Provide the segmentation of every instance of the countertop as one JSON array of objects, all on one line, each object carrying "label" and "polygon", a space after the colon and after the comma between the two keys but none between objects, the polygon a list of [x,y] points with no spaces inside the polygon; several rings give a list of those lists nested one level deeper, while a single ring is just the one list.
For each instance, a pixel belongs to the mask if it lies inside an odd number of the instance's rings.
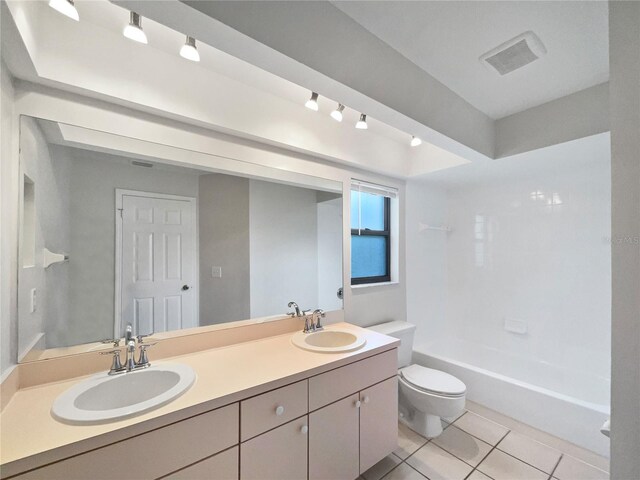
[{"label": "countertop", "polygon": [[112,443],[240,400],[374,355],[398,346],[399,340],[346,323],[339,323],[325,327],[328,329],[343,329],[355,332],[366,338],[366,345],[356,351],[330,354],[306,351],[294,346],[290,340],[293,333],[285,334],[169,358],[154,362],[152,352],[150,354],[152,364],[177,363],[189,365],[196,371],[197,379],[194,385],[184,394],[165,406],[141,415],[110,423],[95,425],[68,425],[55,420],[50,413],[52,403],[59,394],[88,376],[21,389],[13,397],[0,416],[0,463],[4,477]]}]

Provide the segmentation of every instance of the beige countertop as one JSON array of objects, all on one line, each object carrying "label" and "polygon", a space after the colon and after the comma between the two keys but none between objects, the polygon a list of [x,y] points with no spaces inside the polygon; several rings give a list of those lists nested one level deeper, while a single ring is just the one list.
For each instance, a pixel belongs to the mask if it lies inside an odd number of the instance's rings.
[{"label": "beige countertop", "polygon": [[25,388],[17,391],[0,416],[0,463],[4,477],[118,441],[183,419],[338,367],[396,347],[400,342],[396,339],[346,323],[339,323],[326,327],[354,331],[366,338],[366,345],[357,351],[331,354],[306,351],[291,345],[290,333],[183,355],[155,362],[150,354],[152,363],[181,363],[191,366],[197,374],[197,380],[187,392],[167,405],[141,415],[110,423],[95,425],[68,425],[54,419],[50,411],[52,403],[58,395],[87,376]]}]

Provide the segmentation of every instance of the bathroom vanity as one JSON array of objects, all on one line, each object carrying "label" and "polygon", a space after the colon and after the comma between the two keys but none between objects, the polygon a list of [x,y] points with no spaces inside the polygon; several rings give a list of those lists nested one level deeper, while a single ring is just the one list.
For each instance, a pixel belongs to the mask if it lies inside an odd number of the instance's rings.
[{"label": "bathroom vanity", "polygon": [[293,332],[161,360],[189,365],[197,374],[197,381],[185,394],[165,406],[132,418],[96,425],[69,425],[55,420],[50,413],[51,404],[58,395],[82,379],[77,378],[39,385],[18,391],[2,413],[2,478],[34,479],[111,478],[232,479],[354,479],[397,447],[397,340],[344,323],[329,327],[350,331],[367,342],[359,350],[341,353],[315,353],[296,347],[291,341]]}]

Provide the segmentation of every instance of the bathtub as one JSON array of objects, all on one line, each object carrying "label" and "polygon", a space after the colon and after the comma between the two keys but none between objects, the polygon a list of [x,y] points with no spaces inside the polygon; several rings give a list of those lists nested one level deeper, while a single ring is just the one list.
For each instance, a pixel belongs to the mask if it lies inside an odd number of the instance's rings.
[{"label": "bathtub", "polygon": [[609,439],[598,431],[610,414],[610,379],[586,372],[566,369],[533,359],[497,350],[480,344],[452,338],[432,344],[414,346],[413,361],[418,364],[447,372],[457,377],[467,385],[467,399],[609,458]]}]

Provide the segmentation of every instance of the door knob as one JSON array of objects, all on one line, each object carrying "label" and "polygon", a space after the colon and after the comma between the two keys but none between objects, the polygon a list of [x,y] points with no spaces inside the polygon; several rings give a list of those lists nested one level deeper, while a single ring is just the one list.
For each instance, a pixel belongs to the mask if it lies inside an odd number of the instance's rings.
[{"label": "door knob", "polygon": [[358,408],[362,407],[361,406],[361,401],[359,400],[358,399],[355,403],[355,407]]},{"label": "door knob", "polygon": [[278,417],[279,416],[283,415],[285,410],[284,406],[280,405],[275,409],[275,412]]},{"label": "door knob", "polygon": [[184,291],[186,291],[190,289],[190,286],[186,285],[183,285],[181,290]]},{"label": "door knob", "polygon": [[308,432],[308,427],[307,425],[303,425],[301,428],[301,433],[303,434],[307,434]]}]

